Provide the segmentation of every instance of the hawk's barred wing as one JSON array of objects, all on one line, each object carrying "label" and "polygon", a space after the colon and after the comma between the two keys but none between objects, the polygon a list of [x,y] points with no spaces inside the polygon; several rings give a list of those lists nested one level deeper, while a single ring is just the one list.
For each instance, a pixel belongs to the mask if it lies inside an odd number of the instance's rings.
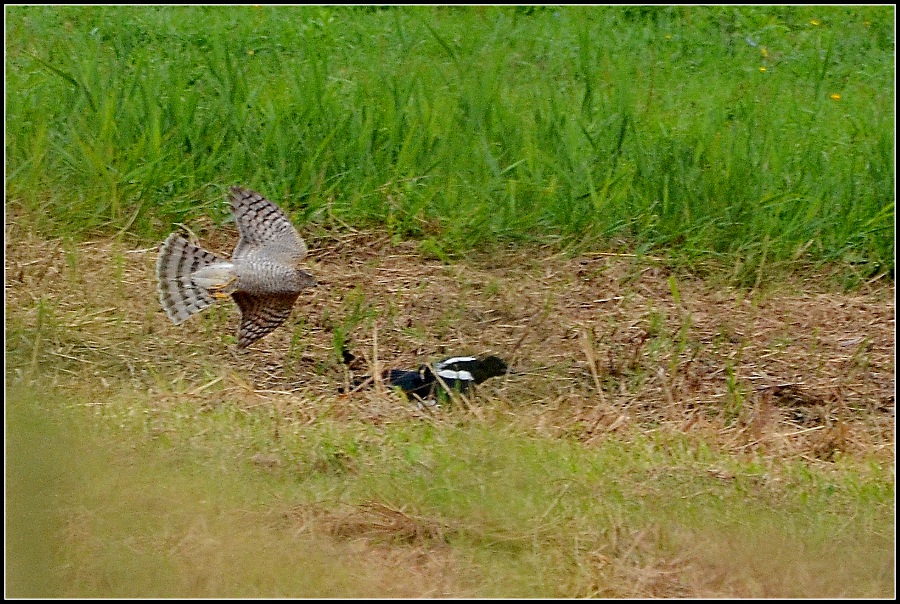
[{"label": "hawk's barred wing", "polygon": [[271,332],[283,323],[290,315],[293,305],[299,294],[267,295],[263,296],[251,295],[244,292],[236,292],[231,295],[241,310],[241,322],[238,335],[238,348],[244,348]]},{"label": "hawk's barred wing", "polygon": [[230,203],[240,235],[240,238],[233,254],[234,260],[243,257],[249,249],[270,249],[272,256],[286,256],[288,261],[298,262],[307,256],[307,246],[290,220],[281,208],[257,193],[240,187],[232,187],[230,191]]}]

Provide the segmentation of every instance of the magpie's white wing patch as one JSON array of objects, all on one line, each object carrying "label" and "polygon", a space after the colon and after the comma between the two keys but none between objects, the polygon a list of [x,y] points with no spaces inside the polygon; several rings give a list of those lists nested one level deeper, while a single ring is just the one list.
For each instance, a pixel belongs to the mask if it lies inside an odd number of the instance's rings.
[{"label": "magpie's white wing patch", "polygon": [[462,357],[453,357],[440,361],[436,366],[437,369],[440,370],[451,365],[455,363],[464,362],[469,362],[478,361],[477,357],[467,356]]},{"label": "magpie's white wing patch", "polygon": [[474,379],[472,375],[469,371],[454,371],[444,369],[446,370],[438,370],[437,375],[444,379],[452,379],[466,381],[473,381]]}]

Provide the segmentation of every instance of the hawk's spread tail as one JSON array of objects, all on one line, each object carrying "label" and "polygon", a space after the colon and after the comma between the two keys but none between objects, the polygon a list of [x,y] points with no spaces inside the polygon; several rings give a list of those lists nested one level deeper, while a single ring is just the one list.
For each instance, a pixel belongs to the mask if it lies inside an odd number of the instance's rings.
[{"label": "hawk's spread tail", "polygon": [[176,324],[180,324],[192,315],[212,305],[216,300],[207,289],[193,279],[192,274],[204,267],[217,263],[227,262],[173,233],[165,241],[160,248],[157,264],[158,290],[160,302],[168,317]]}]

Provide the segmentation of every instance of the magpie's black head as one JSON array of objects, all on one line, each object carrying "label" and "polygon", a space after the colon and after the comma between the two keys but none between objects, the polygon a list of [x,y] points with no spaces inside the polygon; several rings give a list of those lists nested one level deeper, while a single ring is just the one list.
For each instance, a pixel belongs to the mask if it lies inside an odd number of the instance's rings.
[{"label": "magpie's black head", "polygon": [[473,368],[471,372],[474,378],[476,383],[480,383],[490,378],[502,375],[508,373],[508,366],[503,360],[496,356],[490,355],[479,360]]}]

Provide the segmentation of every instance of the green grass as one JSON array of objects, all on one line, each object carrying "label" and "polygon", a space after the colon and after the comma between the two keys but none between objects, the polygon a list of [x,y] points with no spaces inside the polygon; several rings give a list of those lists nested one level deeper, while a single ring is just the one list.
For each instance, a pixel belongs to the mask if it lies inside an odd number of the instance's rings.
[{"label": "green grass", "polygon": [[558,8],[116,7],[7,7],[7,204],[35,228],[54,234],[84,235],[125,231],[156,241],[179,223],[192,224],[204,215],[225,220],[224,188],[237,182],[259,190],[290,209],[297,220],[328,228],[349,225],[387,228],[395,237],[416,239],[438,259],[501,242],[652,252],[693,269],[710,267],[749,287],[776,271],[837,262],[856,283],[894,267],[894,7],[562,7]]},{"label": "green grass", "polygon": [[[292,422],[264,407],[248,410],[226,400],[214,408],[201,409],[187,402],[164,405],[139,392],[127,393],[121,384],[109,395],[13,386],[9,393],[6,421],[18,427],[7,435],[7,484],[13,493],[7,517],[7,595],[56,597],[417,596],[410,578],[416,571],[384,552],[424,552],[447,562],[438,574],[448,595],[566,597],[639,594],[817,597],[890,596],[893,568],[893,474],[876,463],[850,462],[827,468],[761,458],[734,459],[680,435],[635,435],[629,443],[617,438],[595,447],[467,421],[401,422],[379,426],[357,422]],[[678,570],[666,585],[646,585]],[[252,462],[262,453],[268,461],[262,466]]]}]

